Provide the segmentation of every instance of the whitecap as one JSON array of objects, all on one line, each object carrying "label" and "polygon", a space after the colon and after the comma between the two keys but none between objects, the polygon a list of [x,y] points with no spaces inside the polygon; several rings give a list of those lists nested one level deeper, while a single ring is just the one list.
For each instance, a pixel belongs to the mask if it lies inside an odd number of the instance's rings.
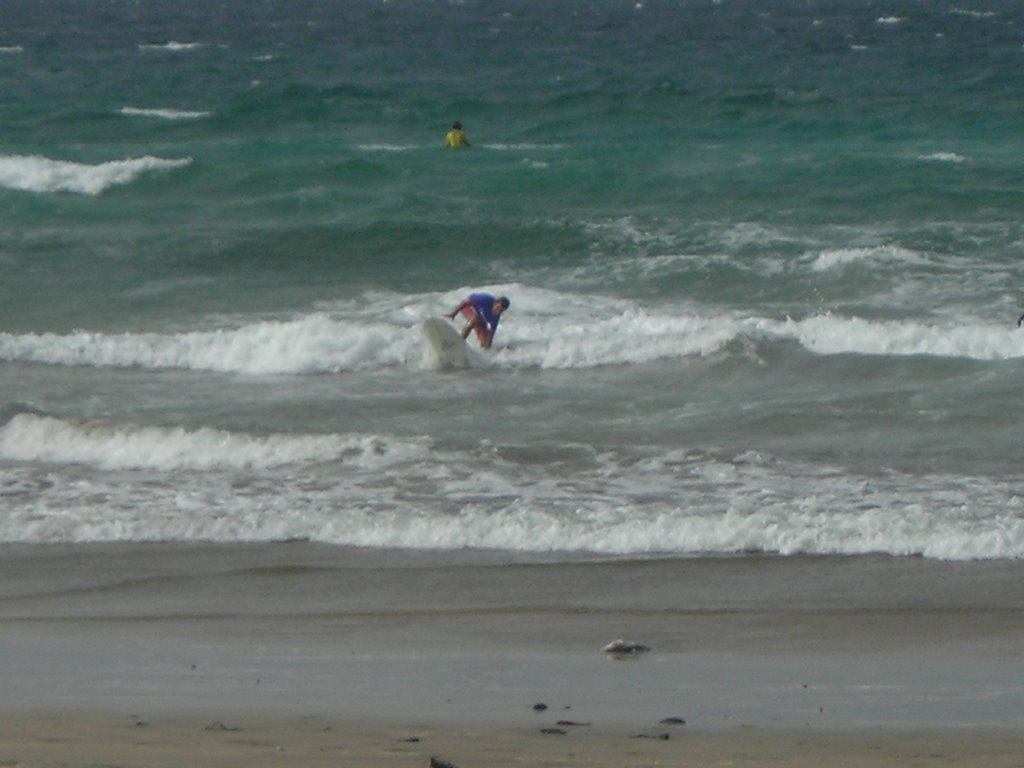
[{"label": "whitecap", "polygon": [[192,162],[191,158],[177,159],[167,159],[150,156],[113,161],[93,165],[52,159],[39,156],[1,156],[0,161],[0,186],[18,190],[44,193],[69,192],[90,195],[97,195],[114,186],[129,184],[145,173],[166,171],[186,166]]},{"label": "whitecap", "polygon": [[360,151],[373,152],[403,152],[422,149],[422,146],[415,145],[379,144],[363,144],[356,146]]},{"label": "whitecap", "polygon": [[948,11],[949,15],[954,15],[975,18],[993,18],[999,16],[999,13],[995,11],[980,11],[968,9],[954,8]]},{"label": "whitecap", "polygon": [[65,334],[19,334],[0,333],[0,359],[28,361],[60,365],[127,368],[162,369],[170,368],[251,374],[309,373],[364,369],[406,363],[415,358],[422,346],[416,333],[411,329],[377,323],[348,323],[319,313],[291,320],[270,320],[251,322],[235,328],[220,328],[179,333],[132,333],[110,334],[82,331]]},{"label": "whitecap", "polygon": [[968,158],[953,152],[937,152],[929,154],[918,156],[918,160],[927,161],[943,162],[954,163],[964,163]]},{"label": "whitecap", "polygon": [[878,246],[874,247],[864,247],[828,249],[815,254],[810,265],[811,269],[818,272],[825,272],[843,268],[852,264],[857,264],[869,262],[890,262],[902,264],[921,264],[926,262],[919,252],[894,246]]},{"label": "whitecap", "polygon": [[126,106],[120,109],[120,114],[127,116],[138,117],[147,117],[164,119],[169,120],[192,120],[207,117],[211,114],[207,111],[195,111],[181,110],[169,108],[142,108]]},{"label": "whitecap", "polygon": [[931,356],[980,360],[1002,360],[1024,358],[1024,335],[1016,327],[987,325],[982,323],[934,324],[919,320],[872,320],[855,317],[843,317],[828,314],[781,322],[762,321],[757,324],[766,332],[795,339],[807,349],[818,354],[856,354],[902,356]]},{"label": "whitecap", "polygon": [[163,471],[272,468],[286,465],[325,462],[344,462],[363,469],[381,469],[394,461],[425,455],[430,443],[422,438],[394,438],[361,434],[342,435],[288,434],[254,435],[205,427],[194,429],[175,427],[78,421],[21,413],[0,429],[0,457],[9,461],[41,461],[60,464],[87,464],[107,470],[155,469]]},{"label": "whitecap", "polygon": [[197,42],[191,42],[185,43],[174,41],[169,41],[164,43],[139,44],[139,50],[148,51],[163,51],[178,52],[189,51],[204,47],[205,44]]},{"label": "whitecap", "polygon": [[497,151],[552,151],[564,149],[567,145],[558,143],[550,144],[520,143],[489,143],[480,145],[481,147]]}]

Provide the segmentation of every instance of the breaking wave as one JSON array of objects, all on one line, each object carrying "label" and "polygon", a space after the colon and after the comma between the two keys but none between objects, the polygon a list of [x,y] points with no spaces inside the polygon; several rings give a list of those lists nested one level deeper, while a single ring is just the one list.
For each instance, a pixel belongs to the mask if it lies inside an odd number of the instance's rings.
[{"label": "breaking wave", "polygon": [[52,159],[38,156],[0,156],[0,186],[11,189],[41,193],[68,192],[89,195],[98,195],[112,187],[129,184],[145,173],[162,172],[187,166],[193,161],[189,158],[183,159],[166,159],[150,156],[113,161],[93,165]]}]

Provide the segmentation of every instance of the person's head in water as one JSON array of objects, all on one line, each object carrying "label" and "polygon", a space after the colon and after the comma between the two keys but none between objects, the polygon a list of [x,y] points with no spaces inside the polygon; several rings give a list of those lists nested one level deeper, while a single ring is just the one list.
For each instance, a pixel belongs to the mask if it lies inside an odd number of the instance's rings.
[{"label": "person's head in water", "polygon": [[510,305],[510,299],[506,296],[500,296],[495,302],[494,311],[497,315],[508,309]]}]

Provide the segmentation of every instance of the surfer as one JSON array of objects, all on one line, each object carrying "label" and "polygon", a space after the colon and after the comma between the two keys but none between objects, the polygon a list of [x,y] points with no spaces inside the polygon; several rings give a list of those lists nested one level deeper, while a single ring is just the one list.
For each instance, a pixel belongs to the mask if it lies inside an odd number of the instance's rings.
[{"label": "surfer", "polygon": [[459,121],[455,121],[446,135],[445,142],[446,147],[450,148],[467,147],[471,146]]},{"label": "surfer", "polygon": [[460,313],[468,320],[462,332],[462,338],[467,339],[470,333],[475,331],[480,347],[486,349],[490,348],[502,314],[511,305],[509,300],[506,296],[496,297],[488,293],[479,292],[471,294],[456,307],[448,316],[452,321]]}]

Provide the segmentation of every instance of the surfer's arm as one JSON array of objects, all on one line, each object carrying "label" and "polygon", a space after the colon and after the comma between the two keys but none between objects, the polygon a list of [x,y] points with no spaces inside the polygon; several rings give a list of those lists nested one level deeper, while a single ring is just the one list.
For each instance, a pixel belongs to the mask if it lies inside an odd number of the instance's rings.
[{"label": "surfer's arm", "polygon": [[457,315],[462,311],[462,309],[469,305],[469,300],[463,300],[452,312],[447,315],[448,319],[454,320]]}]

